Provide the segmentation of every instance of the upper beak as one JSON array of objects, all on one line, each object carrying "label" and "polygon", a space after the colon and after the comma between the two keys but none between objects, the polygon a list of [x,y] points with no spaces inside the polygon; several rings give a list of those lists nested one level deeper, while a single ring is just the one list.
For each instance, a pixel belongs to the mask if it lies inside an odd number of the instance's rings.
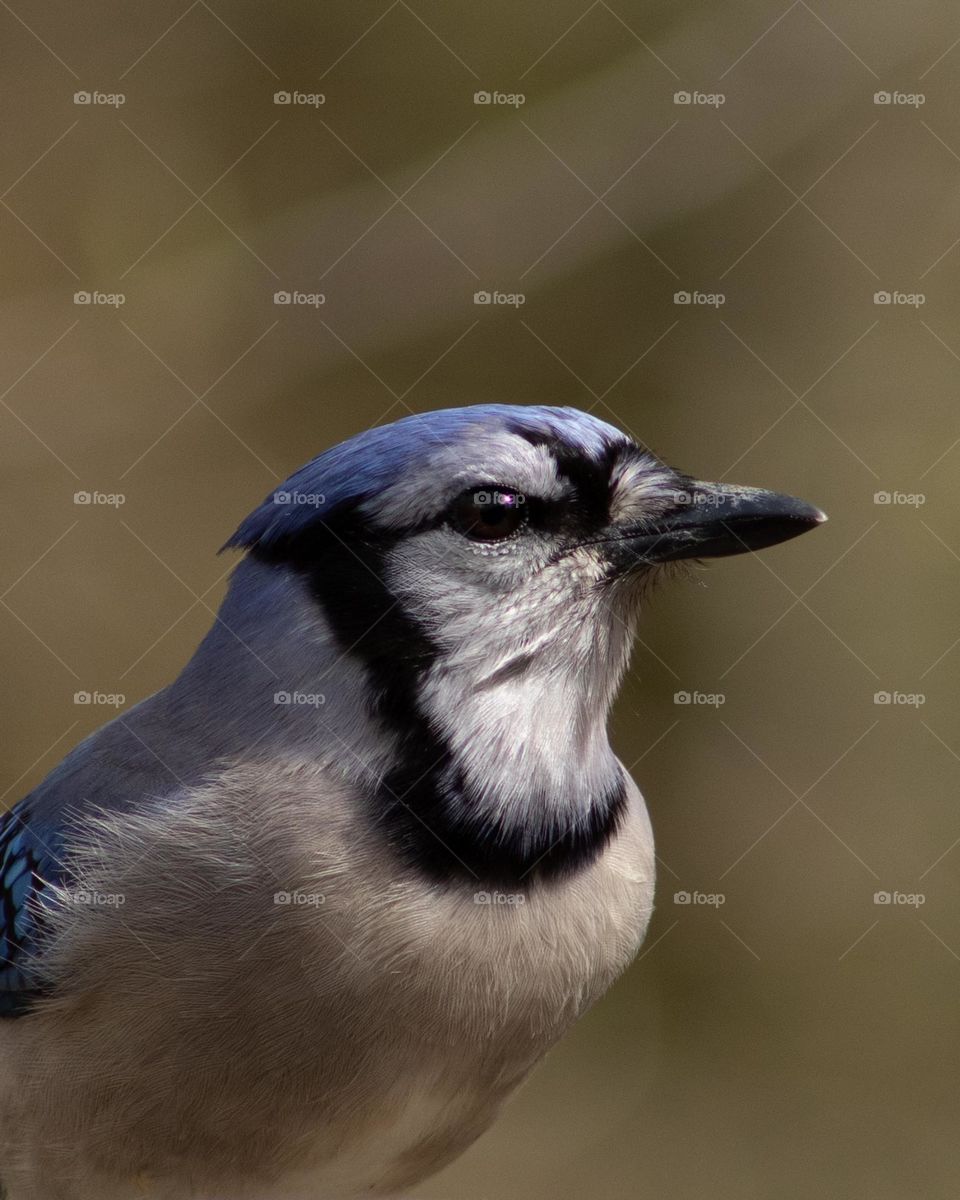
[{"label": "upper beak", "polygon": [[827,517],[820,509],[798,498],[762,489],[696,481],[675,492],[672,506],[659,517],[635,525],[622,533],[628,550],[641,562],[660,563],[682,559],[728,556],[762,549],[790,539],[826,521]]}]

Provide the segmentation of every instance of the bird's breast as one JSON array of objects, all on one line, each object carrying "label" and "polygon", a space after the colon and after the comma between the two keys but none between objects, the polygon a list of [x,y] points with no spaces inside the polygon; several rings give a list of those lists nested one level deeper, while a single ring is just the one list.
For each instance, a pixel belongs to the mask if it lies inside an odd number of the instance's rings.
[{"label": "bird's breast", "polygon": [[0,1095],[0,1115],[21,1163],[35,1163],[51,1195],[64,1179],[95,1178],[90,1196],[127,1198],[107,1182],[153,1175],[157,1198],[229,1194],[239,1200],[387,1194],[408,1187],[455,1157],[489,1125],[503,1100],[545,1052],[631,961],[645,932],[653,901],[653,847],[643,802],[633,784],[624,819],[603,854],[576,873],[513,892],[478,882],[443,885],[411,873],[362,813],[356,799],[314,764],[295,763],[272,769],[245,766],[168,808],[99,830],[78,885],[91,891],[123,893],[123,907],[65,909],[57,943],[62,993],[46,1008],[11,1026],[0,1050],[5,1077],[22,1080],[15,1097]]}]

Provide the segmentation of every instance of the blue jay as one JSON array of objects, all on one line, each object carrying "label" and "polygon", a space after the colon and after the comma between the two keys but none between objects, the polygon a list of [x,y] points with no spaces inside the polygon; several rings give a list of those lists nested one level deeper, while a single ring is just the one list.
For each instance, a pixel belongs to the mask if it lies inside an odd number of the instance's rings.
[{"label": "blue jay", "polygon": [[641,594],[665,563],[756,551],[810,529],[825,518],[814,506],[773,492],[698,482],[668,467],[617,429],[575,409],[487,405],[417,415],[363,433],[307,463],[242,523],[227,545],[244,552],[214,625],[176,681],[86,739],[0,823],[0,1193],[12,1200],[320,1200],[397,1194],[452,1160],[490,1124],[506,1095],[636,955],[651,913],[654,884],[653,840],[642,797],[609,746],[606,719],[628,659]]}]

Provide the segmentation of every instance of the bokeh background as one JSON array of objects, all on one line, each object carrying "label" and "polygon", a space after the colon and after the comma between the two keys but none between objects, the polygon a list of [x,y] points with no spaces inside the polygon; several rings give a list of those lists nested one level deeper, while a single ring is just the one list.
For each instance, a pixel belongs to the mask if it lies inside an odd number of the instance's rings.
[{"label": "bokeh background", "polygon": [[[960,13],[950,1],[705,0],[404,0],[301,2],[0,0],[0,163],[0,549],[0,792],[10,805],[96,725],[169,681],[207,628],[232,564],[215,553],[242,516],[302,460],[344,437],[411,411],[486,401],[577,405],[622,426],[674,464],[699,475],[793,491],[825,507],[832,520],[814,535],[762,555],[721,562],[653,597],[614,724],[615,742],[648,798],[661,856],[657,912],[641,959],[535,1075],[487,1137],[418,1195],[466,1200],[870,1197],[957,1196],[960,807],[960,487]],[[513,301],[474,303],[479,291]]]}]

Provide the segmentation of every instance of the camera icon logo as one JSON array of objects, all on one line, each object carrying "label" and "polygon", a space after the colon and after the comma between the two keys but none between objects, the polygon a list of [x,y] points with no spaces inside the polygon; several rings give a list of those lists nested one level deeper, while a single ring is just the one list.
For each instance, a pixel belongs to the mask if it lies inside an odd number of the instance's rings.
[{"label": "camera icon logo", "polygon": [[874,894],[874,903],[878,905],[889,905],[891,902],[891,894],[886,891],[879,891]]},{"label": "camera icon logo", "polygon": [[873,698],[874,704],[881,705],[889,705],[892,701],[892,696],[890,692],[884,691],[879,691],[875,693]]},{"label": "camera icon logo", "polygon": [[473,300],[474,304],[481,305],[490,305],[492,297],[490,292],[482,290],[474,293]]},{"label": "camera icon logo", "polygon": [[74,293],[73,300],[76,305],[88,305],[91,303],[92,299],[91,293],[86,291],[79,291]]},{"label": "camera icon logo", "polygon": [[691,902],[691,894],[687,891],[679,891],[674,893],[673,900],[675,904],[682,905],[689,905]]},{"label": "camera icon logo", "polygon": [[278,291],[274,293],[273,300],[274,304],[283,305],[287,305],[291,303],[291,293],[286,291]]},{"label": "camera icon logo", "polygon": [[490,92],[486,91],[478,91],[474,93],[473,101],[477,105],[489,105],[492,101],[492,96]]},{"label": "camera icon logo", "polygon": [[890,292],[886,291],[878,291],[874,293],[873,300],[874,304],[879,305],[890,305],[892,301],[892,296]]},{"label": "camera icon logo", "polygon": [[90,105],[92,98],[90,91],[78,91],[74,93],[73,99],[74,105]]},{"label": "camera icon logo", "polygon": [[888,105],[891,103],[892,97],[890,92],[881,90],[874,93],[874,103],[877,105]]},{"label": "camera icon logo", "polygon": [[673,299],[675,304],[682,305],[689,305],[691,302],[691,293],[687,291],[679,291],[674,293]]},{"label": "camera icon logo", "polygon": [[274,105],[290,105],[292,102],[292,94],[287,91],[278,91],[274,93],[273,99]]},{"label": "camera icon logo", "polygon": [[79,691],[74,693],[73,702],[78,705],[89,705],[92,701],[92,697],[91,693],[84,691]]},{"label": "camera icon logo", "polygon": [[73,499],[75,505],[90,505],[92,502],[92,493],[85,491],[75,492]]},{"label": "camera icon logo", "polygon": [[673,102],[678,105],[689,105],[692,99],[690,91],[678,91],[674,93]]},{"label": "camera icon logo", "polygon": [[692,699],[690,691],[679,691],[674,693],[673,699],[675,704],[682,705],[689,705]]}]

